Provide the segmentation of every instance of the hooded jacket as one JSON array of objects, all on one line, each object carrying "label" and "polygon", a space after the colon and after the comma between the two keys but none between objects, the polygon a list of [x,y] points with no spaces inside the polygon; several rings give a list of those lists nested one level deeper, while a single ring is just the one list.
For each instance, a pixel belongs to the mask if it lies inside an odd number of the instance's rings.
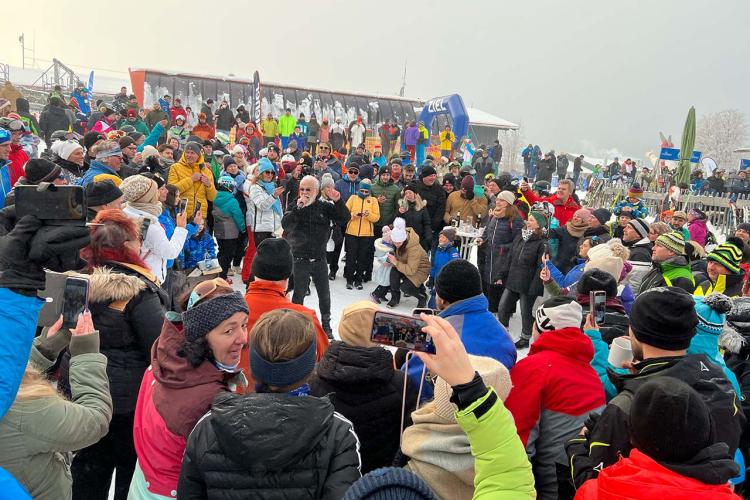
[{"label": "hooded jacket", "polygon": [[504,286],[515,293],[539,296],[543,294],[543,286],[539,273],[545,248],[546,239],[537,234],[533,234],[528,240],[524,240],[519,233],[515,238],[508,256],[502,260],[498,276]]},{"label": "hooded jacket", "polygon": [[430,218],[432,230],[433,233],[439,232],[444,227],[443,219],[447,197],[446,192],[436,180],[430,187],[421,179],[414,184],[417,194],[426,202],[426,209]]},{"label": "hooded jacket", "polygon": [[406,209],[406,212],[399,213],[399,217],[404,219],[407,227],[413,228],[420,237],[420,241],[426,249],[430,248],[432,241],[433,235],[430,218],[426,209],[426,204],[420,196],[416,193],[414,202],[408,202],[405,198],[401,198],[398,202],[398,206]]},{"label": "hooded jacket", "polygon": [[513,415],[520,438],[525,446],[534,471],[538,499],[557,499],[556,464],[565,464],[567,460],[564,449],[565,442],[579,433],[590,412],[602,410],[606,404],[604,391],[598,376],[590,364],[594,354],[594,348],[588,337],[578,328],[565,328],[557,330],[543,332],[531,346],[527,357],[519,361],[510,372],[513,387],[504,404]]},{"label": "hooded jacket", "polygon": [[[390,466],[399,448],[403,396],[406,379],[404,373],[395,369],[391,352],[378,346],[368,347],[352,346],[340,341],[334,341],[328,348],[309,381],[312,395],[321,397],[331,393],[335,409],[351,422],[359,439],[363,474],[377,468]],[[410,416],[416,405],[417,387],[413,384],[408,384],[404,409],[404,428],[411,424]]]},{"label": "hooded jacket", "polygon": [[303,258],[324,260],[326,256],[326,247],[330,228],[332,223],[343,227],[350,219],[350,214],[344,202],[340,200],[334,203],[329,203],[318,198],[308,206],[300,208],[295,205],[283,216],[281,223],[291,247],[294,258],[299,259]]},{"label": "hooded jacket", "polygon": [[[361,237],[370,237],[374,236],[373,226],[380,218],[379,205],[376,198],[370,195],[363,199],[360,195],[349,196],[345,206],[349,210],[351,218],[346,227],[345,234],[350,236]],[[363,212],[369,212],[366,217]]]},{"label": "hooded jacket", "polygon": [[394,250],[394,254],[397,260],[394,266],[399,271],[417,287],[422,286],[429,276],[431,267],[429,259],[425,251],[420,244],[420,240],[413,228],[406,228],[407,235],[407,239],[402,245]]},{"label": "hooded jacket", "polygon": [[[168,184],[173,184],[179,189],[181,198],[187,198],[188,202],[186,210],[190,215],[195,210],[196,202],[201,201],[201,212],[205,220],[208,213],[208,202],[214,200],[217,192],[215,186],[215,182],[211,170],[205,163],[203,154],[201,154],[198,160],[195,164],[188,164],[184,152],[179,161],[172,165],[169,171]],[[208,187],[199,181],[195,182],[192,179],[192,175],[199,172],[209,178]]]},{"label": "hooded jacket", "polygon": [[482,246],[485,250],[487,254],[482,277],[486,284],[494,284],[499,278],[500,271],[503,260],[509,258],[510,251],[512,247],[515,237],[519,235],[523,226],[523,220],[517,216],[511,220],[508,218],[502,218],[490,217],[489,221],[485,227],[482,236]]},{"label": "hooded jacket", "polygon": [[[263,186],[259,184],[260,178],[257,182],[245,181],[245,188],[248,193],[247,201],[246,224],[253,232],[274,232],[280,227],[281,221],[281,215],[274,210],[273,205],[280,199],[267,192]],[[259,177],[263,172],[273,168],[266,163],[265,168],[261,165],[258,173]]]},{"label": "hooded jacket", "polygon": [[226,191],[218,191],[214,203],[213,211],[214,221],[214,234],[217,239],[234,239],[240,236],[238,234],[246,232],[246,222],[236,198],[230,193]]},{"label": "hooded jacket", "polygon": [[737,394],[720,367],[716,365],[704,354],[646,359],[634,365],[635,373],[620,375],[610,372],[610,379],[618,393],[608,404],[593,426],[589,427],[587,436],[571,439],[566,446],[571,472],[575,484],[578,488],[587,480],[595,477],[602,468],[616,463],[619,456],[629,457],[632,446],[630,442],[629,417],[630,406],[635,393],[644,382],[655,376],[668,376],[680,379],[698,391],[708,406],[711,413],[713,427],[712,431],[717,441],[728,444],[730,456],[734,456],[739,444],[741,434],[746,422]]},{"label": "hooded jacket", "polygon": [[155,341],[151,350],[151,364],[145,373],[139,390],[133,430],[133,436],[139,466],[149,492],[174,498],[187,439],[197,422],[210,408],[215,395],[229,390],[233,383],[245,380],[240,375],[224,372],[215,367],[213,363],[207,360],[195,368],[183,357],[176,354],[184,339],[182,324],[164,320],[159,338]]},{"label": "hooded jacket", "polygon": [[726,500],[742,498],[733,492],[727,481],[737,473],[737,466],[728,455],[726,447],[723,443],[717,443],[701,451],[689,464],[661,464],[636,449],[632,450],[628,458],[620,458],[617,463],[602,470],[597,478],[585,482],[575,496],[575,500],[640,499],[648,499],[657,498],[665,500],[678,499],[699,499]]},{"label": "hooded jacket", "polygon": [[695,219],[691,222],[689,222],[687,228],[690,235],[690,240],[695,241],[701,245],[701,246],[705,247],[708,234],[708,230],[706,220],[702,219]]},{"label": "hooded jacket", "polygon": [[376,224],[380,226],[391,225],[396,216],[397,203],[401,190],[399,186],[389,179],[386,183],[382,183],[380,176],[377,176],[377,181],[372,184],[372,188],[371,195],[377,199],[381,195],[385,197],[384,202],[379,202],[380,208],[380,219]]},{"label": "hooded jacket", "polygon": [[8,158],[11,162],[10,167],[10,178],[12,185],[15,185],[18,180],[25,175],[24,165],[30,160],[28,155],[20,144],[11,144]]},{"label": "hooded jacket", "polygon": [[667,286],[673,286],[681,288],[691,294],[694,292],[696,283],[691,270],[690,265],[685,257],[679,255],[670,258],[660,263],[654,262],[650,271],[642,278],[640,287],[639,294],[652,288]]},{"label": "hooded jacket", "polygon": [[738,297],[742,295],[742,291],[744,278],[744,273],[741,272],[736,274],[722,275],[718,276],[715,283],[707,276],[702,280],[699,279],[698,283],[694,291],[694,295],[699,296],[706,296],[712,293],[721,293],[730,297]]},{"label": "hooded jacket", "polygon": [[652,255],[653,243],[647,238],[642,238],[642,239],[629,242],[623,241],[623,245],[630,250],[629,261],[641,262],[645,262],[647,263],[652,261]]},{"label": "hooded jacket", "polygon": [[178,498],[187,500],[208,498],[237,499],[255,498],[259,499],[312,498],[327,500],[339,500],[353,482],[360,478],[359,442],[350,422],[335,412],[332,404],[327,397],[302,396],[296,397],[285,394],[253,394],[245,396],[223,394],[216,397],[211,412],[197,424],[188,441],[177,490]]}]

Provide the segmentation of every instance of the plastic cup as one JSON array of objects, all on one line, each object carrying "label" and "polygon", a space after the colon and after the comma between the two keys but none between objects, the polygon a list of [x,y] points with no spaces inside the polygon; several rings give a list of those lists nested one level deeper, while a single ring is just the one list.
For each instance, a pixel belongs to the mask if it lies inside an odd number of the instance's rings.
[{"label": "plastic cup", "polygon": [[618,337],[613,340],[609,351],[608,360],[609,364],[616,368],[621,368],[623,362],[632,361],[633,357],[631,342],[628,338]]}]

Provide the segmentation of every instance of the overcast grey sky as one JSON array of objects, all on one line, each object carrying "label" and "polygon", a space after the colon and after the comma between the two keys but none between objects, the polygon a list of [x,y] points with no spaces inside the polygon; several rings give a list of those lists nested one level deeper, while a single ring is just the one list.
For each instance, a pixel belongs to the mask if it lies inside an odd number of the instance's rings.
[{"label": "overcast grey sky", "polygon": [[637,157],[657,147],[659,129],[678,139],[690,104],[699,114],[734,107],[750,116],[750,44],[748,40],[749,0],[635,0],[624,2],[592,0],[570,1],[367,1],[230,1],[213,0],[49,1],[29,0],[3,3],[4,29],[0,32],[1,62],[20,65],[19,34],[23,31],[29,44],[35,32],[37,57],[124,71],[133,66],[250,77],[257,68],[262,79],[329,88],[393,94],[400,89],[404,60],[408,59],[407,96],[426,98],[458,92],[468,104],[523,125],[526,139],[548,149],[589,153],[614,148]]}]

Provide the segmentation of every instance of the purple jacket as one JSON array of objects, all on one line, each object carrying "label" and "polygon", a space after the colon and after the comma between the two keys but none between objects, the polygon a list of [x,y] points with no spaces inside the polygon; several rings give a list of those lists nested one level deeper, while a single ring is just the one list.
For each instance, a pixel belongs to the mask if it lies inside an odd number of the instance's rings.
[{"label": "purple jacket", "polygon": [[688,226],[688,231],[690,235],[690,239],[700,244],[701,246],[705,246],[708,232],[706,221],[701,219],[694,219]]},{"label": "purple jacket", "polygon": [[405,130],[404,135],[404,143],[408,146],[416,146],[418,140],[419,134],[419,130],[416,126],[412,127],[410,126]]}]

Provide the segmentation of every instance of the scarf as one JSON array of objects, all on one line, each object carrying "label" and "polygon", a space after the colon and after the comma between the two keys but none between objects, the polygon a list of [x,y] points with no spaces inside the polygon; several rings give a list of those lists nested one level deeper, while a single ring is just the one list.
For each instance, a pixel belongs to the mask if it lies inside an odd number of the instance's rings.
[{"label": "scarf", "polygon": [[[276,184],[273,182],[266,182],[259,180],[258,183],[269,195],[273,196],[274,191],[276,188]],[[275,213],[280,216],[282,215],[281,208],[280,199],[276,198],[272,206]]]},{"label": "scarf", "polygon": [[135,209],[145,212],[158,218],[163,212],[163,205],[158,201],[154,203],[138,202],[127,202],[127,205]]},{"label": "scarf", "polygon": [[566,223],[566,229],[570,235],[576,238],[581,238],[590,225],[586,223],[579,225],[575,225],[572,220],[571,220]]}]

